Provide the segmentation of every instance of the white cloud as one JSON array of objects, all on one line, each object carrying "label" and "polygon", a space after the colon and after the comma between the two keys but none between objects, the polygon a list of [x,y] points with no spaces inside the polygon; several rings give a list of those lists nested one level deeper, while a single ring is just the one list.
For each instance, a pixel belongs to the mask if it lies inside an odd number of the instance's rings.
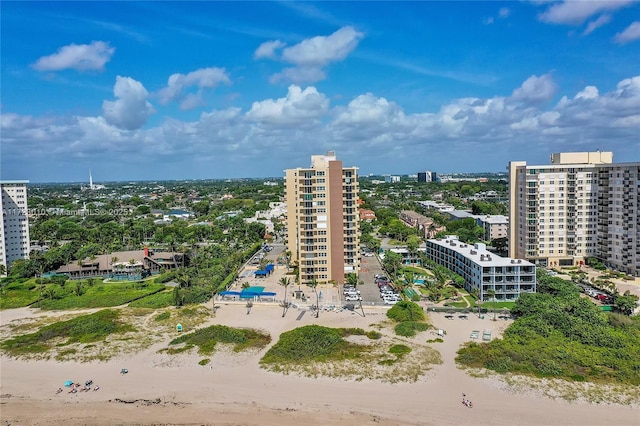
[{"label": "white cloud", "polygon": [[148,95],[147,91],[141,83],[129,77],[125,77],[117,76],[114,91],[115,101],[104,101],[102,107],[105,120],[110,124],[122,129],[131,130],[137,129],[145,125],[149,116],[155,112],[151,104],[147,101]]},{"label": "white cloud", "polygon": [[104,65],[108,62],[115,51],[115,48],[110,47],[108,43],[100,41],[94,41],[89,44],[71,44],[60,48],[57,53],[39,58],[32,66],[35,69],[41,71],[57,71],[67,69],[74,69],[79,71],[96,70],[101,71],[104,69]]},{"label": "white cloud", "polygon": [[254,55],[257,58],[267,57],[273,59],[280,59],[295,66],[288,68],[279,73],[274,74],[270,79],[272,83],[285,80],[298,84],[315,82],[325,78],[325,73],[322,68],[332,63],[344,60],[357,46],[364,34],[357,31],[352,27],[348,26],[341,28],[329,36],[318,36],[306,39],[297,44],[283,49],[280,58],[278,58],[274,51],[281,48],[285,45],[279,41],[272,41],[266,42],[259,46]]},{"label": "white cloud", "polygon": [[528,117],[530,118],[525,118],[523,119],[519,122],[511,124],[511,128],[515,130],[536,130],[538,127],[538,119],[534,117]]},{"label": "white cloud", "polygon": [[576,94],[575,99],[597,99],[599,96],[599,92],[596,86],[588,86],[583,89],[583,90]]},{"label": "white cloud", "polygon": [[296,84],[302,84],[306,82],[314,82],[322,80],[325,78],[325,73],[321,68],[315,67],[291,67],[285,69],[279,73],[274,74],[270,78],[270,83],[276,83],[280,81],[289,81]]},{"label": "white cloud", "polygon": [[324,66],[330,63],[343,60],[352,51],[353,51],[363,37],[362,33],[356,31],[353,27],[348,26],[340,29],[328,36],[318,36],[304,40],[298,44],[284,49],[282,53],[282,60],[299,66],[318,67]]},{"label": "white cloud", "polygon": [[[497,18],[500,19],[505,19],[509,17],[511,13],[510,9],[506,7],[503,7],[498,10]],[[483,24],[488,25],[490,25],[494,23],[496,19],[496,17],[488,17],[483,20]]]},{"label": "white cloud", "polygon": [[254,58],[258,59],[261,58],[265,58],[276,59],[276,53],[275,51],[280,49],[286,45],[285,43],[279,40],[274,40],[272,41],[268,41],[263,43],[258,47],[254,53]]},{"label": "white cloud", "polygon": [[640,21],[636,21],[631,24],[623,31],[615,35],[614,40],[616,43],[623,44],[634,41],[640,39]]},{"label": "white cloud", "polygon": [[[17,174],[15,163],[23,169],[37,164],[66,163],[71,158],[99,159],[115,167],[125,163],[130,171],[121,177],[138,176],[142,178],[153,170],[129,166],[144,153],[150,163],[163,165],[163,176],[171,166],[175,177],[208,176],[232,176],[279,175],[283,169],[307,160],[310,154],[335,148],[341,158],[358,166],[377,165],[385,172],[395,166],[400,171],[424,166],[425,159],[436,164],[453,164],[452,160],[466,162],[465,167],[487,161],[492,165],[512,159],[526,149],[530,157],[560,150],[580,150],[606,146],[620,158],[637,158],[640,115],[640,75],[621,80],[614,90],[602,93],[596,86],[588,85],[574,95],[566,95],[554,105],[542,104],[539,99],[549,99],[556,89],[548,74],[538,77],[532,76],[513,91],[513,96],[471,97],[450,100],[434,111],[409,113],[394,101],[371,93],[361,94],[341,104],[330,106],[327,96],[313,87],[290,86],[284,97],[258,100],[247,110],[236,108],[209,111],[190,121],[167,119],[153,127],[137,128],[150,112],[144,88],[134,80],[120,77],[116,84],[114,107],[102,117],[28,117],[5,111],[0,117],[0,129],[2,133],[3,175]],[[122,121],[141,109],[144,113],[132,124],[123,125]],[[196,172],[199,162],[202,170]]]},{"label": "white cloud", "polygon": [[358,96],[350,102],[345,110],[338,115],[334,122],[335,125],[369,125],[387,127],[393,122],[397,123],[402,121],[405,117],[401,109],[398,105],[383,98],[377,98],[371,93]]},{"label": "white cloud", "polygon": [[631,4],[635,0],[600,0],[582,1],[566,0],[562,2],[551,4],[545,11],[538,16],[541,21],[548,23],[560,24],[579,25],[591,17],[600,13],[607,11],[613,11],[622,8]]},{"label": "white cloud", "polygon": [[603,26],[604,25],[608,24],[611,20],[611,15],[607,14],[603,14],[593,21],[590,22],[587,26],[583,33],[583,35],[587,35],[594,31],[594,30]]},{"label": "white cloud", "polygon": [[513,91],[512,98],[519,101],[535,103],[547,101],[551,99],[555,94],[557,90],[557,86],[553,80],[550,74],[546,74],[539,77],[534,75],[530,77],[518,88]]},{"label": "white cloud", "polygon": [[269,99],[253,103],[251,109],[247,112],[246,117],[250,120],[263,123],[274,124],[288,124],[307,125],[316,123],[327,111],[329,107],[329,102],[325,95],[318,92],[315,87],[308,87],[303,90],[298,86],[290,85],[286,98],[273,99]]},{"label": "white cloud", "polygon": [[[230,84],[231,80],[224,68],[209,67],[211,68],[202,68],[191,72],[185,75],[180,73],[172,74],[168,80],[167,86],[159,91],[160,102],[165,105],[172,101],[181,101],[181,109],[188,109],[200,105],[202,101],[200,96],[203,89],[208,88],[214,88],[221,83]],[[183,99],[183,92],[191,87],[195,87],[199,90],[197,94],[186,95],[186,99]]]}]

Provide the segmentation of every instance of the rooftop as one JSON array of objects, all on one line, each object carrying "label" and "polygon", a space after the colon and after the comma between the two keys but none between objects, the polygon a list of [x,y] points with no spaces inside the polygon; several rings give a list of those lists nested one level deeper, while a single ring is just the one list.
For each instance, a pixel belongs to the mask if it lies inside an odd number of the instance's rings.
[{"label": "rooftop", "polygon": [[485,244],[481,243],[469,244],[459,241],[457,236],[450,235],[442,239],[429,239],[428,242],[444,247],[448,248],[459,253],[468,259],[481,266],[534,266],[534,264],[522,259],[515,259],[507,257],[501,257],[488,251]]}]

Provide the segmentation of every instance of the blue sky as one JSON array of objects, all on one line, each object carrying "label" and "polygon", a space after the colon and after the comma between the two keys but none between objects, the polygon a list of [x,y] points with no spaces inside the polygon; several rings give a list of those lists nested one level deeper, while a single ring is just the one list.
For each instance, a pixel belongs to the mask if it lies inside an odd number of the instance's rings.
[{"label": "blue sky", "polygon": [[308,166],[311,155],[334,149],[346,165],[360,167],[361,173],[411,174],[423,170],[446,172],[503,171],[511,159],[546,164],[550,153],[564,151],[611,150],[617,162],[640,161],[640,3],[629,1],[433,2],[4,2],[0,3],[1,35],[1,163],[1,179],[28,179],[34,182],[87,180],[89,168],[96,180],[191,179],[282,176],[285,168]]}]

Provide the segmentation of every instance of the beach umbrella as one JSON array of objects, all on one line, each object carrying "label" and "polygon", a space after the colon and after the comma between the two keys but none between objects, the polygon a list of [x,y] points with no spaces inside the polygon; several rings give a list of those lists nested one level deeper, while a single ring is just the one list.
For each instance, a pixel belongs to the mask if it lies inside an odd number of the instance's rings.
[{"label": "beach umbrella", "polygon": [[74,383],[74,381],[69,380],[65,382],[64,385],[66,387],[72,386]]}]

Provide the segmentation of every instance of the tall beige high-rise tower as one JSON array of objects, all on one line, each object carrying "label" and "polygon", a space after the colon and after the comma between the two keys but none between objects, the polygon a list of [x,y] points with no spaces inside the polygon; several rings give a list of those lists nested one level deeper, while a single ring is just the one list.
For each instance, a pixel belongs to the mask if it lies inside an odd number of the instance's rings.
[{"label": "tall beige high-rise tower", "polygon": [[0,263],[8,269],[13,261],[19,259],[26,259],[29,255],[29,227],[27,211],[27,186],[28,181],[24,180],[8,181],[0,181],[0,211],[2,211],[2,222],[0,222]]},{"label": "tall beige high-rise tower", "polygon": [[334,152],[330,151],[325,155],[312,155],[310,168],[285,169],[287,213],[287,248],[291,255],[291,260],[299,264],[301,284],[308,283],[314,279],[320,283],[332,281],[343,284],[347,273],[359,273],[359,243],[358,188],[357,167],[343,167],[342,161],[338,160]]},{"label": "tall beige high-rise tower", "polygon": [[598,258],[607,266],[635,276],[640,275],[640,216],[638,212],[640,205],[640,163],[613,163],[612,152],[591,152],[552,153],[550,165],[528,165],[523,161],[509,162],[509,256],[519,258],[525,258],[542,266],[572,266],[581,264],[587,256]]}]

